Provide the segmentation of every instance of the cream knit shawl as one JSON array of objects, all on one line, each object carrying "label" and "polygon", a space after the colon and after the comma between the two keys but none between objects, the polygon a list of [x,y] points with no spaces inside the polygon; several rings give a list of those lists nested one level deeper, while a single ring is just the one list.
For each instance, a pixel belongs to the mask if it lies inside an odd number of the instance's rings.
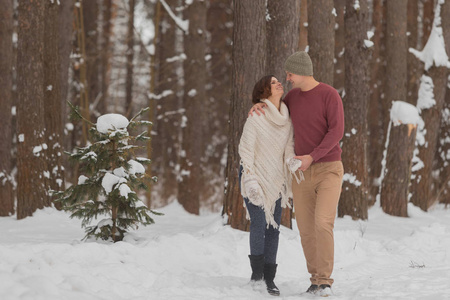
[{"label": "cream knit shawl", "polygon": [[[239,153],[243,170],[241,185],[241,193],[244,198],[247,198],[245,186],[243,186],[247,174],[255,175],[259,184],[262,189],[264,202],[262,207],[265,211],[267,226],[271,225],[276,228],[278,227],[274,219],[275,202],[281,197],[282,207],[290,206],[288,200],[292,195],[292,177],[286,165],[286,160],[295,156],[294,150],[293,127],[288,110],[285,104],[281,101],[280,112],[268,99],[261,100],[268,105],[265,109],[265,114],[250,116],[245,123],[239,146]],[[247,210],[247,218],[249,217]]]}]

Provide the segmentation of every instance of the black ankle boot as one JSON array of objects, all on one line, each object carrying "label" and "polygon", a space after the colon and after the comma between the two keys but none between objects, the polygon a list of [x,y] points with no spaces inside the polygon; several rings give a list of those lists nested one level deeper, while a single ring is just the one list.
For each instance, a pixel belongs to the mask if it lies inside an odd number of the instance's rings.
[{"label": "black ankle boot", "polygon": [[275,296],[279,296],[280,292],[274,282],[275,274],[276,274],[277,264],[265,264],[264,267],[264,279],[266,283],[268,293],[271,295]]},{"label": "black ankle boot", "polygon": [[260,281],[263,279],[264,271],[264,256],[263,254],[261,255],[249,255],[250,262],[252,270],[251,280],[254,281]]}]

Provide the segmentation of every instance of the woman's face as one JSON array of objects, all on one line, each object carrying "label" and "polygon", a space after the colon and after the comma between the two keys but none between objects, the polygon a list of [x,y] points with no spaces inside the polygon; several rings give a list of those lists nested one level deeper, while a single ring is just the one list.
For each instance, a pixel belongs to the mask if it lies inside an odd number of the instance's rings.
[{"label": "woman's face", "polygon": [[274,96],[279,96],[283,95],[284,91],[284,89],[282,85],[277,79],[278,78],[272,77],[271,80],[271,95]]}]

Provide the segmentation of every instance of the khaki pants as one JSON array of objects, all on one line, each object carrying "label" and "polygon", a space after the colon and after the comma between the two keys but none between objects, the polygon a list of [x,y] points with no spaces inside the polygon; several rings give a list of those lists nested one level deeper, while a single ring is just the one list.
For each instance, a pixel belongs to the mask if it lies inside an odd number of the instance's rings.
[{"label": "khaki pants", "polygon": [[333,230],[337,207],[341,191],[343,174],[343,166],[341,161],[317,163],[310,166],[304,173],[305,180],[299,184],[293,179],[293,199],[296,219],[301,238],[301,242],[306,260],[308,272],[311,274],[311,284],[327,284],[332,285],[333,281],[330,277],[333,271],[334,259],[334,243]]}]

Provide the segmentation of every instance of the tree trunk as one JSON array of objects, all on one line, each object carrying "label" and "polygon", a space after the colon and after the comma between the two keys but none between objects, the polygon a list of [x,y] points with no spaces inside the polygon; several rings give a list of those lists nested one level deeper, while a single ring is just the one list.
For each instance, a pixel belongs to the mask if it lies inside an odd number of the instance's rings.
[{"label": "tree trunk", "polygon": [[17,77],[18,102],[17,109],[17,134],[18,138],[17,167],[18,175],[17,198],[17,218],[21,219],[31,215],[39,208],[43,208],[44,200],[47,196],[44,179],[43,140],[44,134],[43,125],[44,75],[43,54],[44,48],[44,24],[45,0],[20,0],[18,10],[19,17],[18,38]]},{"label": "tree trunk", "polygon": [[[417,156],[423,164],[423,167],[416,172],[412,181],[412,193],[411,202],[426,212],[428,208],[434,201],[435,197],[433,189],[433,177],[432,179],[433,163],[435,158],[440,130],[442,111],[445,101],[445,96],[448,80],[448,69],[443,66],[437,66],[433,64],[430,69],[425,69],[426,73],[422,76],[421,89],[426,90],[433,93],[435,103],[431,103],[427,92],[419,93],[419,98],[417,106],[421,113],[422,118],[425,124],[422,132],[424,140],[419,143]],[[436,16],[433,26],[432,33],[436,36],[438,30],[442,29],[441,21],[445,15],[441,13],[442,5],[438,3],[435,10]],[[429,41],[432,45],[427,43],[428,48],[431,46],[436,47],[436,41],[433,39]]]},{"label": "tree trunk", "polygon": [[71,62],[70,57],[73,47],[74,30],[73,25],[73,10],[74,0],[67,0],[65,1],[61,1],[59,7],[59,44],[60,70],[61,110],[61,118],[62,126],[65,126],[67,120],[67,116],[66,105],[68,98],[69,82],[68,82],[70,63]]},{"label": "tree trunk", "polygon": [[233,228],[243,230],[248,230],[249,226],[240,191],[238,179],[239,161],[238,147],[244,124],[246,120],[248,111],[251,106],[251,95],[254,84],[263,76],[265,71],[266,51],[266,22],[265,18],[266,10],[265,0],[255,0],[253,1],[234,1],[233,57],[232,78],[232,93],[229,120],[228,153],[227,163],[224,206],[222,213],[227,216],[227,222]]},{"label": "tree trunk", "polygon": [[188,212],[195,214],[199,214],[200,204],[200,199],[204,175],[202,168],[202,158],[204,154],[204,134],[203,122],[205,115],[204,101],[206,94],[205,88],[206,74],[205,48],[206,46],[206,2],[199,0],[195,0],[185,9],[185,19],[189,21],[189,29],[184,38],[184,46],[186,57],[184,64],[185,83],[184,92],[183,105],[186,111],[182,121],[182,137],[181,172],[182,180],[179,185],[178,200]]},{"label": "tree trunk", "polygon": [[420,48],[422,48],[426,43],[427,42],[431,32],[433,23],[434,17],[435,0],[421,0],[423,4],[423,9],[422,26],[421,43],[422,43]]},{"label": "tree trunk", "polygon": [[[345,27],[344,22],[345,4],[346,0],[334,0],[334,4],[336,12],[336,19],[335,40],[334,59],[335,57],[334,76],[333,83],[335,88],[343,98],[343,94],[345,87],[345,61],[344,57],[345,51]],[[365,34],[364,39],[367,39],[367,34]],[[365,28],[369,28],[366,25]]]},{"label": "tree trunk", "polygon": [[208,85],[207,90],[208,108],[208,127],[213,136],[207,150],[205,157],[207,160],[205,164],[207,167],[205,170],[207,178],[211,178],[204,188],[204,194],[203,198],[207,201],[204,205],[213,211],[219,210],[222,203],[216,200],[223,194],[225,180],[226,156],[228,137],[227,138],[228,128],[226,125],[229,117],[227,113],[223,113],[229,111],[231,92],[232,42],[231,40],[233,27],[232,26],[233,21],[232,0],[212,0],[208,9],[207,18],[207,27],[210,37],[210,41],[208,47],[211,58],[208,62]]},{"label": "tree trunk", "polygon": [[298,50],[301,51],[305,51],[305,50],[308,45],[308,1],[306,0],[300,0],[300,12],[299,33],[299,39]]},{"label": "tree trunk", "polygon": [[382,183],[380,196],[381,200],[381,205],[384,212],[393,216],[408,217],[407,209],[410,180],[411,175],[412,157],[415,146],[415,139],[417,131],[417,126],[410,124],[404,124],[397,126],[393,126],[388,133],[389,137],[389,143],[387,148],[386,167],[387,172],[384,176]]},{"label": "tree trunk", "polygon": [[[85,42],[86,60],[86,64],[87,98],[90,104],[94,104],[97,103],[100,91],[99,76],[99,59],[100,55],[98,39],[98,23],[99,9],[98,0],[91,0],[87,1],[83,1],[83,18]],[[97,107],[92,107],[91,114],[97,111]],[[95,117],[99,116],[98,111]]]},{"label": "tree trunk", "polygon": [[132,118],[133,114],[133,69],[134,47],[134,20],[135,0],[130,0],[129,3],[128,28],[127,43],[127,49],[126,56],[127,60],[126,69],[126,80],[125,87],[126,91],[125,92],[126,96],[125,103],[125,115],[128,119]]},{"label": "tree trunk", "polygon": [[[440,133],[438,155],[439,177],[438,190],[437,197],[440,203],[450,204],[450,82],[448,82],[446,90],[444,108],[442,111],[441,128]],[[445,42],[446,53],[450,55],[450,18],[442,18],[442,23],[443,35]],[[450,1],[446,1],[441,7],[443,16],[447,16],[450,15]]]},{"label": "tree trunk", "polygon": [[[402,216],[407,217],[408,188],[410,183],[411,163],[413,153],[416,128],[412,129],[404,125],[392,127],[390,134],[389,141],[389,147],[384,151],[387,151],[386,168],[387,171],[382,182],[381,197],[381,204],[385,212],[392,215]],[[396,100],[405,101],[407,96],[406,86],[407,74],[407,38],[406,34],[407,24],[407,0],[387,0],[387,38],[386,55],[387,59],[386,74],[389,74],[389,79],[386,83],[386,91],[387,101],[391,103]]]},{"label": "tree trunk", "polygon": [[387,127],[389,123],[389,110],[388,101],[385,94],[386,78],[385,52],[386,30],[386,0],[373,0],[373,16],[372,16],[374,31],[374,35],[372,39],[374,43],[371,62],[371,93],[370,98],[368,119],[369,133],[369,164],[368,168],[369,174],[369,185],[370,189],[369,196],[369,205],[374,205],[380,186],[379,178],[381,171],[381,163],[383,154],[384,144],[386,137]]},{"label": "tree trunk", "polygon": [[[267,43],[266,70],[266,74],[273,74],[283,85],[286,91],[288,91],[285,73],[283,68],[286,58],[296,51],[298,46],[299,32],[299,21],[298,16],[300,12],[300,2],[297,0],[286,0],[282,2],[275,0],[270,0],[267,4],[267,8],[270,18],[267,22],[267,40],[271,43]],[[281,224],[289,228],[292,228],[292,209],[287,208],[283,210]]]},{"label": "tree trunk", "polygon": [[[408,52],[407,63],[407,96],[406,101],[413,105],[417,105],[417,98],[419,87],[420,77],[423,69],[423,65],[413,54]],[[409,34],[407,38],[408,42],[408,49],[411,48],[419,50],[418,36],[419,36],[418,28],[418,24],[419,10],[418,0],[409,0],[407,6],[407,30]]]},{"label": "tree trunk", "polygon": [[[46,167],[49,175],[47,179],[48,181],[47,185],[51,190],[60,191],[65,189],[64,182],[64,174],[62,166],[62,157],[63,153],[62,144],[62,138],[63,130],[61,118],[62,103],[61,98],[61,68],[59,52],[59,6],[56,2],[46,1],[44,44],[44,82],[43,86],[45,107],[44,110],[45,142],[48,148],[44,153],[46,154]],[[50,206],[53,201],[53,197],[49,197],[43,205]]]},{"label": "tree trunk", "polygon": [[1,1],[0,10],[0,51],[1,55],[0,64],[0,104],[1,108],[0,113],[0,191],[0,216],[7,216],[14,213],[14,208],[13,179],[11,174],[12,168],[11,159],[12,137],[12,115],[11,111],[12,103],[13,69],[13,43],[12,39],[13,31],[13,3],[11,0]]},{"label": "tree trunk", "polygon": [[334,68],[335,28],[335,17],[333,14],[334,4],[332,0],[308,0],[308,34],[309,52],[312,61],[314,70],[314,78],[319,81],[333,86]]},{"label": "tree trunk", "polygon": [[111,51],[110,49],[111,45],[112,18],[112,0],[103,0],[102,9],[103,7],[102,15],[103,21],[102,25],[101,56],[100,58],[101,62],[100,64],[101,74],[100,73],[101,79],[100,98],[97,106],[97,110],[101,115],[106,114],[107,110],[107,105],[109,82],[110,63]]},{"label": "tree trunk", "polygon": [[[178,79],[177,71],[182,65],[182,61],[176,58],[178,54],[176,46],[177,42],[176,30],[176,25],[165,9],[161,6],[160,11],[160,20],[158,26],[158,32],[156,52],[156,56],[158,73],[155,77],[155,93],[158,99],[154,99],[156,105],[154,113],[156,117],[156,121],[153,130],[156,134],[153,138],[152,146],[154,151],[153,155],[152,172],[159,175],[160,179],[157,185],[161,201],[160,205],[164,205],[168,203],[170,199],[178,194],[178,184],[176,173],[176,167],[179,163],[180,143],[179,139],[181,128],[181,108],[179,96],[177,95],[181,88]],[[178,4],[178,0],[165,1],[172,11]]]},{"label": "tree trunk", "polygon": [[366,0],[359,0],[360,7],[358,10],[354,8],[354,0],[347,0],[345,10],[345,84],[346,90],[344,99],[345,123],[346,131],[343,138],[343,145],[342,160],[346,170],[338,210],[338,216],[350,215],[354,220],[359,219],[366,220],[368,217],[368,206],[367,197],[368,193],[367,170],[367,111],[369,99],[369,65],[370,51],[366,46],[364,41],[367,39],[368,21],[368,8]]}]

